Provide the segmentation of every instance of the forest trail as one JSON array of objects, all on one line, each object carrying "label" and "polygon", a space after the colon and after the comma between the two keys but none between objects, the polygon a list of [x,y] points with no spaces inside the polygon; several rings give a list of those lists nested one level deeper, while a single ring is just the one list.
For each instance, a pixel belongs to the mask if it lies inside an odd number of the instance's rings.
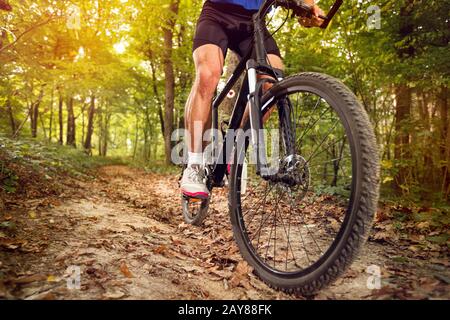
[{"label": "forest trail", "polygon": [[[5,277],[0,284],[0,298],[45,299],[300,299],[271,289],[251,273],[251,269],[242,259],[233,240],[228,214],[226,190],[215,190],[209,215],[201,228],[183,224],[178,189],[178,177],[145,172],[125,166],[110,166],[101,168],[97,179],[86,182],[74,182],[75,195],[58,199],[33,200],[33,209],[20,212],[20,218],[16,221],[18,234],[6,250],[0,251],[0,270]],[[444,262],[432,262],[405,255],[403,248],[392,244],[369,241],[358,259],[346,273],[331,286],[318,294],[315,299],[431,298],[449,298],[448,267]],[[366,285],[369,275],[365,269],[372,264],[380,267],[383,286],[381,290],[369,290]],[[80,289],[67,288],[68,269],[72,266],[81,270]]]}]

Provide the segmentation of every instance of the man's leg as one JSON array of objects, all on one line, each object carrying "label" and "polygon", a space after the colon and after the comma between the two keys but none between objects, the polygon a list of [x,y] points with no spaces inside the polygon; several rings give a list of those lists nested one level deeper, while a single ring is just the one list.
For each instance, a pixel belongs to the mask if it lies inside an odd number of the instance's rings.
[{"label": "man's leg", "polygon": [[[277,69],[283,70],[284,68],[284,66],[282,60],[279,56],[272,54],[268,54],[268,59],[271,66]],[[263,119],[263,124],[269,118],[271,114],[271,113],[276,109],[272,107],[264,116]],[[263,88],[264,92],[270,89],[273,85],[270,83],[266,83]]]},{"label": "man's leg", "polygon": [[203,135],[205,131],[211,127],[211,102],[222,72],[224,61],[222,49],[218,46],[211,44],[207,44],[197,48],[193,54],[196,73],[195,81],[190,93],[185,109],[185,126],[191,136],[188,142],[188,164],[183,176],[181,183],[181,189],[184,194],[191,197],[205,198],[209,196],[209,191],[204,182],[203,153]]},{"label": "man's leg", "polygon": [[[193,54],[196,72],[196,77],[185,108],[185,125],[191,136],[191,138],[188,144],[188,149],[190,153],[203,153],[203,134],[211,125],[211,103],[218,83],[220,79],[223,67],[224,61],[222,50],[218,46],[211,44],[207,44],[196,49]],[[200,130],[200,133],[195,131],[195,129]]]}]

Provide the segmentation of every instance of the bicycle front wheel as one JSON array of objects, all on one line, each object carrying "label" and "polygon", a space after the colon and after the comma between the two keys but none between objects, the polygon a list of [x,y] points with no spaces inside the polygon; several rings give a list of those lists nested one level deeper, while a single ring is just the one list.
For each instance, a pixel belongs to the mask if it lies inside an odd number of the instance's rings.
[{"label": "bicycle front wheel", "polygon": [[271,286],[291,293],[296,292],[303,295],[313,294],[336,279],[348,267],[367,237],[376,210],[379,188],[379,158],[374,133],[367,114],[353,93],[341,82],[331,77],[316,73],[303,73],[285,79],[272,87],[262,98],[266,144],[271,168],[279,174],[291,178],[280,181],[266,180],[256,173],[256,166],[251,145],[247,139],[246,143],[235,146],[231,175],[229,197],[230,212],[234,235],[242,255],[260,277]]}]

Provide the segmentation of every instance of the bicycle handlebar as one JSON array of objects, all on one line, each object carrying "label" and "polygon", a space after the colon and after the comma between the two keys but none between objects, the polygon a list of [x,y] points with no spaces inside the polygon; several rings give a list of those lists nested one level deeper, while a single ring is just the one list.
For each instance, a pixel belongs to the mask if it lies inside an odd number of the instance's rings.
[{"label": "bicycle handlebar", "polygon": [[[313,13],[313,7],[305,4],[303,0],[275,0],[275,5],[277,5],[289,9],[293,9],[294,13],[299,16],[311,17]],[[319,28],[326,29],[333,18],[343,3],[343,0],[336,0],[332,7],[326,16],[319,15],[319,18],[325,20]]]}]

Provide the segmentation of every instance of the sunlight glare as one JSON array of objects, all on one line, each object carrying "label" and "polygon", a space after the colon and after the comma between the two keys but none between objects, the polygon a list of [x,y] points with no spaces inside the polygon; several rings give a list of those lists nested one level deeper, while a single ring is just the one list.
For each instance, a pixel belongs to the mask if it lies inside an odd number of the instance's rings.
[{"label": "sunlight glare", "polygon": [[113,46],[116,53],[121,54],[125,53],[126,49],[128,45],[128,43],[124,41],[122,41],[120,42],[113,45]]},{"label": "sunlight glare", "polygon": [[85,57],[85,49],[82,47],[80,47],[78,51],[78,53],[75,58],[75,61],[79,61],[81,59]]}]

